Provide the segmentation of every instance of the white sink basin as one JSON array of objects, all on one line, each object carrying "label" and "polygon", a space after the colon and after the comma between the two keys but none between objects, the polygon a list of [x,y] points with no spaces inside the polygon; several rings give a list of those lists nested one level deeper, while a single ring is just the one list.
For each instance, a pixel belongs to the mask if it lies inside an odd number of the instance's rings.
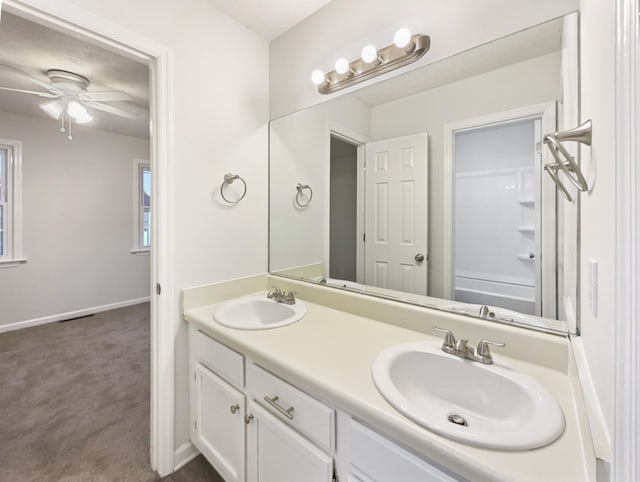
[{"label": "white sink basin", "polygon": [[564,417],[561,409],[551,394],[532,378],[494,360],[494,365],[485,365],[442,352],[439,344],[424,341],[397,345],[384,350],[374,361],[372,369],[374,382],[383,397],[395,408],[414,422],[445,437],[474,446],[507,450],[521,450],[532,449],[546,445],[555,440],[564,431]]},{"label": "white sink basin", "polygon": [[237,329],[254,330],[275,328],[285,326],[297,322],[303,318],[307,310],[306,304],[298,299],[293,305],[283,304],[267,298],[267,292],[262,292],[250,296],[234,299],[223,304],[214,311],[213,317],[215,321],[222,325]]}]

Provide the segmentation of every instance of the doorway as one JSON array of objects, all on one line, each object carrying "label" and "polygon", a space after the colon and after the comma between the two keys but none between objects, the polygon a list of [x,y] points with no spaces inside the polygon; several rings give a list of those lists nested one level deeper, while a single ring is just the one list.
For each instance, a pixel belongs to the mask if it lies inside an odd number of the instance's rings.
[{"label": "doorway", "polygon": [[556,193],[542,178],[543,152],[541,148],[542,133],[555,131],[556,110],[554,103],[547,103],[445,125],[445,215],[449,229],[445,230],[445,295],[450,299],[469,304],[488,305],[538,316],[556,318],[557,302],[556,255]]},{"label": "doorway", "polygon": [[455,132],[454,140],[454,300],[466,303],[496,306],[527,314],[540,316],[542,301],[536,294],[536,287],[541,281],[539,241],[544,234],[541,230],[540,189],[535,174],[537,169],[536,132],[540,132],[540,118],[531,118]]},{"label": "doorway", "polygon": [[357,225],[358,163],[357,146],[332,134],[330,148],[330,220],[329,275],[332,279],[357,282]]},{"label": "doorway", "polygon": [[172,195],[172,186],[169,181],[173,163],[171,149],[173,132],[170,121],[172,117],[170,61],[171,51],[164,46],[94,15],[80,8],[70,8],[65,2],[48,2],[45,7],[33,7],[24,2],[16,0],[4,0],[1,10],[33,21],[58,31],[70,33],[87,41],[148,65],[151,73],[150,78],[151,95],[150,110],[151,123],[154,127],[151,137],[152,203],[155,215],[151,230],[152,243],[151,254],[151,396],[151,416],[150,439],[151,465],[162,475],[170,473],[173,469],[174,447],[173,392],[174,369],[173,352],[173,325],[177,306],[172,296],[159,296],[162,291],[172,293],[174,282],[168,260],[172,259],[171,225],[172,209],[168,201]]}]

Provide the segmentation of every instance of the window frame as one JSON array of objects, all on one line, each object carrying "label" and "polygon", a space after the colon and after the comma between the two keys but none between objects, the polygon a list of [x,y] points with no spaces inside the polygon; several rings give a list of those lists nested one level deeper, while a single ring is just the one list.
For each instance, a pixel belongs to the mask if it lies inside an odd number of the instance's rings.
[{"label": "window frame", "polygon": [[[151,238],[148,246],[144,246],[144,216],[145,208],[144,204],[143,171],[147,171],[152,172],[149,160],[133,159],[133,242],[133,248],[130,253],[144,255],[150,253],[151,245]],[[152,210],[151,207],[151,195],[150,197],[148,209],[151,217]],[[151,230],[149,235],[151,237]]]},{"label": "window frame", "polygon": [[[6,193],[4,201],[0,199],[3,206],[3,227],[1,236],[3,236],[3,252],[0,256],[0,268],[14,267],[27,261],[23,256],[22,208],[22,142],[17,140],[0,138],[0,149],[7,151],[6,171],[3,175],[5,179],[5,185],[2,190]],[[0,196],[5,193],[0,192]]]}]

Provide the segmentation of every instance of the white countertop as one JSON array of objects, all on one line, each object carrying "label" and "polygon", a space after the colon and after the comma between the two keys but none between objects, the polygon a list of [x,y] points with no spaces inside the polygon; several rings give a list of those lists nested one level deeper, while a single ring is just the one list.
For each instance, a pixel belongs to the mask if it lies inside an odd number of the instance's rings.
[{"label": "white countertop", "polygon": [[441,339],[425,334],[334,309],[304,300],[309,309],[304,319],[289,326],[268,330],[238,330],[224,327],[215,322],[212,316],[216,303],[184,311],[184,318],[212,337],[250,358],[257,363],[329,404],[350,414],[434,462],[471,481],[573,482],[595,481],[595,461],[578,386],[572,378],[561,371],[494,354],[496,358],[533,377],[555,397],[564,412],[566,423],[565,432],[552,444],[535,450],[514,452],[483,449],[454,442],[425,429],[407,419],[386,402],[375,387],[371,374],[372,362],[381,351],[390,346],[409,341],[428,340],[441,345]]}]

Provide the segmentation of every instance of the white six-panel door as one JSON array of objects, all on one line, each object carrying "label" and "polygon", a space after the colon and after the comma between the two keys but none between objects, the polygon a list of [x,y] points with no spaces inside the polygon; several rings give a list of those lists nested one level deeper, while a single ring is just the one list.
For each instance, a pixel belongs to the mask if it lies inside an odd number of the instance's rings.
[{"label": "white six-panel door", "polygon": [[365,194],[366,198],[365,227],[365,284],[423,295],[427,295],[428,215],[428,134],[418,134],[368,143],[366,149]]}]

